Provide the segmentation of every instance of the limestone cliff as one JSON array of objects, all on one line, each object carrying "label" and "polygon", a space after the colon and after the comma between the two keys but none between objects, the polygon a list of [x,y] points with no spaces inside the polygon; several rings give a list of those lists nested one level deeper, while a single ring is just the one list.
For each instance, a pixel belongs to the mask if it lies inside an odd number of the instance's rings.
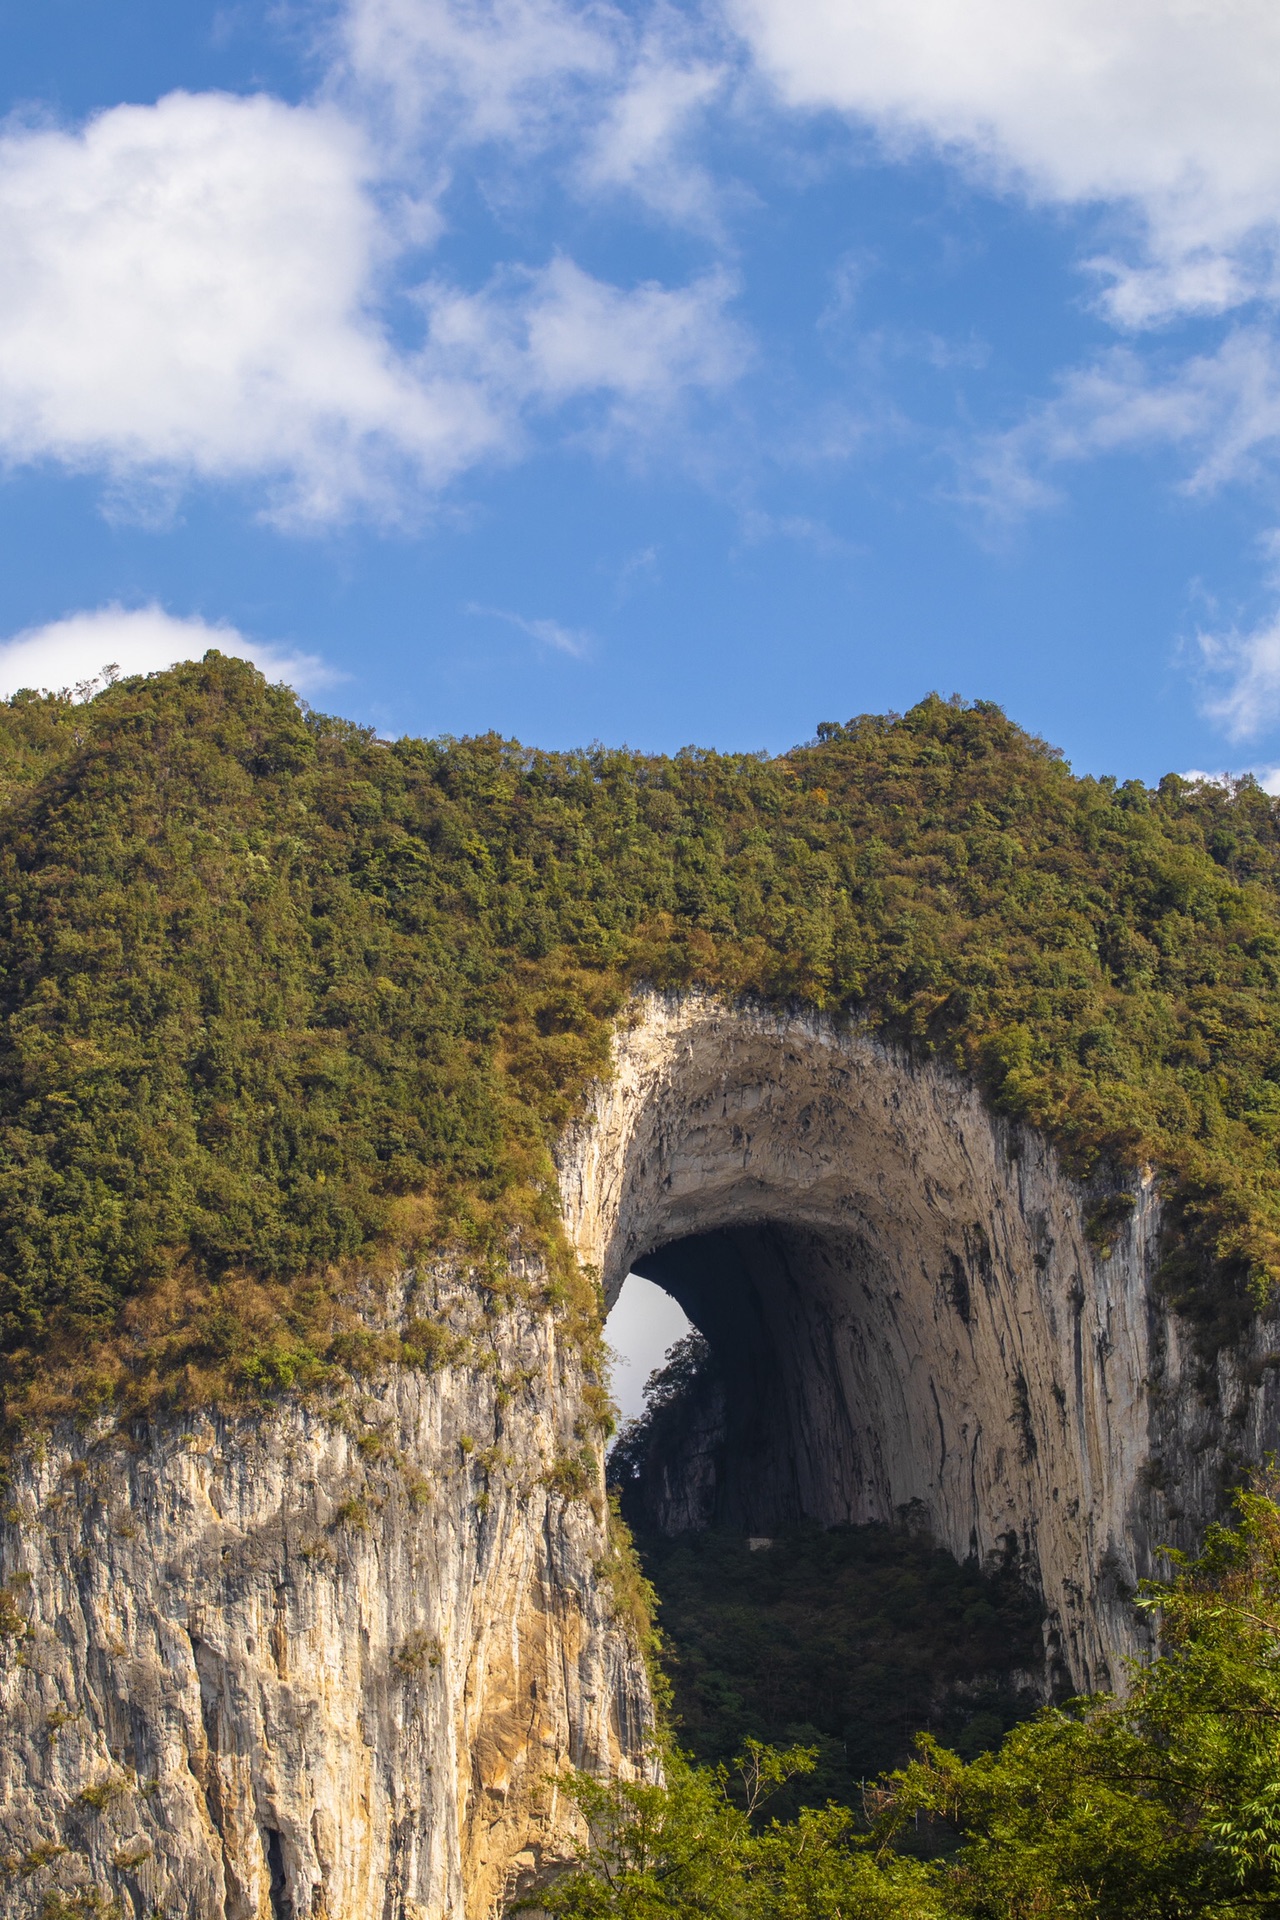
[{"label": "limestone cliff", "polygon": [[[483,1920],[564,1851],[571,1823],[549,1779],[570,1764],[612,1771],[641,1755],[648,1711],[643,1667],[597,1573],[605,1548],[598,1496],[567,1498],[546,1483],[580,1450],[582,1368],[546,1314],[520,1308],[478,1326],[473,1357],[428,1374],[398,1373],[361,1391],[344,1414],[292,1406],[264,1419],[179,1419],[134,1435],[62,1436],[13,1475],[3,1544],[9,1631],[0,1640],[0,1914],[95,1912],[110,1895],[130,1914],[227,1920],[375,1920]],[[452,1322],[477,1322],[474,1300],[439,1299]]]},{"label": "limestone cliff", "polygon": [[[602,1771],[641,1764],[647,1708],[642,1664],[600,1574],[599,1439],[585,1418],[583,1366],[546,1311],[518,1303],[486,1315],[477,1290],[443,1272],[415,1282],[468,1343],[451,1364],[365,1383],[343,1409],[286,1404],[269,1416],[178,1418],[133,1433],[61,1434],[15,1466],[6,1496],[0,1647],[0,1916],[105,1912],[202,1920],[485,1920],[565,1852],[573,1820],[549,1778],[572,1763]],[[1162,1539],[1193,1532],[1218,1506],[1225,1480],[1280,1439],[1272,1328],[1256,1324],[1241,1347],[1202,1365],[1154,1293],[1161,1206],[1149,1176],[1109,1210],[1114,1238],[1100,1250],[1088,1227],[1108,1191],[1077,1186],[1043,1141],[992,1116],[970,1085],[818,1016],[726,1007],[701,996],[647,996],[618,1031],[615,1073],[559,1148],[565,1226],[611,1298],[637,1263],[681,1297],[716,1351],[734,1443],[696,1497],[751,1532],[802,1513],[822,1522],[892,1518],[909,1507],[959,1556],[1013,1552],[1046,1601],[1048,1666],[1074,1685],[1105,1684],[1135,1640],[1127,1593]],[[563,1463],[580,1457],[585,1437],[597,1453],[584,1495]]]},{"label": "limestone cliff", "polygon": [[1203,1363],[1156,1293],[1162,1214],[1152,1175],[1138,1174],[1127,1194],[1070,1180],[1045,1140],[992,1114],[973,1087],[937,1064],[911,1065],[899,1051],[819,1016],[725,1007],[706,997],[653,997],[639,1005],[617,1044],[617,1070],[588,1120],[564,1142],[560,1177],[567,1218],[583,1258],[598,1264],[610,1299],[633,1266],[667,1285],[711,1343],[726,1398],[720,1481],[709,1492],[705,1450],[671,1497],[685,1520],[691,1484],[705,1514],[760,1534],[799,1514],[830,1524],[918,1515],[957,1557],[1015,1554],[1047,1605],[1047,1666],[1060,1685],[1084,1688],[1119,1682],[1122,1658],[1139,1647],[1130,1593],[1162,1544],[1194,1540],[1244,1461],[1261,1459],[1280,1439],[1276,1326],[1255,1321],[1242,1346]]}]

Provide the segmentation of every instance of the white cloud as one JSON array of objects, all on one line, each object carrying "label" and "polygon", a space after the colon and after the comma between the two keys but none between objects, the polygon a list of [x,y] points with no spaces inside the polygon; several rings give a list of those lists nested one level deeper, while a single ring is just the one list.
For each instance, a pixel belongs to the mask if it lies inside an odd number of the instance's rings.
[{"label": "white cloud", "polygon": [[267,481],[276,519],[319,523],[357,508],[394,514],[405,497],[440,487],[481,460],[509,457],[520,446],[523,411],[591,392],[654,405],[685,386],[722,380],[737,337],[723,313],[728,283],[701,281],[686,289],[608,287],[563,260],[475,295],[433,288],[423,302],[428,325],[416,347],[395,343],[378,317],[401,235],[373,192],[371,155],[352,123],[331,107],[292,107],[271,99],[172,94],[153,107],[118,107],[76,131],[20,131],[0,140],[0,455],[11,463],[47,459],[108,474],[121,498],[148,482],[172,489],[191,479]]},{"label": "white cloud", "polygon": [[736,287],[727,272],[714,270],[684,288],[667,288],[651,281],[626,292],[592,278],[561,256],[536,280],[533,297],[522,315],[533,379],[541,396],[551,400],[593,390],[614,394],[621,401],[667,404],[683,389],[725,386],[741,372],[749,352],[745,336],[728,321],[725,310]]},{"label": "white cloud", "polygon": [[[1187,774],[1182,774],[1182,780],[1201,780],[1209,787],[1226,787],[1227,793],[1233,793],[1241,776],[1225,770],[1219,774],[1206,774],[1195,766],[1188,766]],[[1264,792],[1275,797],[1280,794],[1280,766],[1256,766],[1249,771]]]},{"label": "white cloud", "polygon": [[[1228,770],[1213,772],[1190,768],[1179,777],[1189,782],[1219,786],[1230,791],[1234,789],[1241,776]],[[1280,768],[1261,768],[1251,769],[1252,776],[1266,793],[1274,797],[1280,794]]]},{"label": "white cloud", "polygon": [[587,145],[584,162],[577,174],[580,185],[592,190],[626,189],[661,215],[680,224],[715,232],[719,225],[719,203],[724,195],[707,170],[691,160],[684,148],[691,127],[723,92],[728,74],[726,63],[702,57],[655,34],[642,48],[622,88],[611,99]]},{"label": "white cloud", "polygon": [[848,556],[858,551],[854,544],[837,534],[823,522],[801,515],[775,515],[756,509],[749,509],[741,515],[742,538],[750,545],[774,539],[786,539],[805,545],[823,557]]},{"label": "white cloud", "polygon": [[1253,482],[1268,473],[1280,446],[1280,341],[1262,327],[1234,327],[1212,352],[1187,358],[1162,375],[1134,351],[1119,348],[1063,377],[1053,398],[1033,411],[1016,428],[988,440],[971,460],[969,494],[1002,518],[1052,503],[1057,497],[1049,475],[1054,467],[1112,453],[1166,447],[1181,449],[1188,463],[1182,490],[1204,494],[1231,482]]},{"label": "white cloud", "polygon": [[1222,691],[1205,699],[1204,712],[1232,739],[1254,738],[1280,720],[1280,612],[1251,631],[1199,636],[1199,645],[1204,664],[1210,675],[1225,682]]},{"label": "white cloud", "polygon": [[340,15],[337,60],[330,89],[377,126],[382,146],[403,165],[421,167],[425,155],[446,171],[468,147],[487,146],[522,164],[551,149],[570,189],[583,197],[625,191],[668,220],[706,230],[717,229],[721,187],[686,151],[688,132],[724,90],[734,53],[718,22],[658,1],[629,11],[601,0],[348,0]]},{"label": "white cloud", "polygon": [[1280,9],[1268,0],[940,0],[728,0],[730,17],[747,37],[761,67],[792,107],[840,110],[870,121],[898,154],[928,143],[999,183],[1052,202],[1129,202],[1142,223],[1146,245],[1102,264],[1112,280],[1111,309],[1126,324],[1142,324],[1174,310],[1220,311],[1257,292],[1275,292],[1277,227],[1280,216]]},{"label": "white cloud", "polygon": [[591,394],[608,396],[614,418],[635,430],[657,420],[688,390],[721,387],[737,377],[749,355],[747,338],[725,312],[735,286],[727,274],[717,270],[680,289],[648,283],[627,291],[592,278],[568,258],[558,257],[541,271],[503,274],[477,295],[438,285],[425,293],[433,349],[459,374],[527,405],[554,406]]},{"label": "white cloud", "polygon": [[629,30],[625,15],[609,5],[571,6],[560,0],[350,0],[342,12],[339,32],[342,63],[356,89],[374,97],[393,115],[403,139],[501,140],[526,144],[557,136],[582,90],[608,84],[621,65]]},{"label": "white cloud", "polygon": [[529,618],[507,610],[470,603],[465,610],[472,615],[500,620],[514,627],[540,643],[574,658],[586,658],[593,645],[593,635],[583,630],[571,629],[554,620],[546,618]]},{"label": "white cloud", "polygon": [[266,475],[280,486],[280,510],[301,519],[323,519],[360,499],[377,500],[404,463],[435,484],[502,443],[503,429],[481,391],[421,373],[392,348],[369,309],[388,244],[366,184],[370,164],[357,133],[334,113],[260,98],[173,94],[152,107],[121,107],[102,114],[80,132],[11,133],[0,146],[0,445],[11,461],[46,457],[119,475],[161,472],[223,480]]},{"label": "white cloud", "polygon": [[249,639],[233,627],[171,615],[158,605],[129,609],[116,604],[79,612],[0,641],[0,697],[8,697],[23,687],[57,691],[90,685],[110,666],[123,675],[161,671],[180,661],[200,659],[209,648],[253,662],[271,681],[285,681],[299,692],[309,692],[345,678],[315,655],[284,651]]}]

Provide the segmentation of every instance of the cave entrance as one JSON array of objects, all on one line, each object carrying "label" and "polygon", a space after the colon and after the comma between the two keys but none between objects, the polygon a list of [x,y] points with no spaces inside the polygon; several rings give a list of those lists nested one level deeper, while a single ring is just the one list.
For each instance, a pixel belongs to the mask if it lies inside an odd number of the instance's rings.
[{"label": "cave entrance", "polygon": [[1129,1591],[1150,1562],[1140,1520],[1141,1475],[1148,1456],[1149,1288],[1156,1224],[1155,1195],[1144,1188],[1111,1249],[1092,1246],[1086,1224],[1099,1196],[1072,1183],[1043,1139],[993,1116],[971,1082],[819,1017],[724,1005],[704,996],[648,995],[617,1033],[614,1073],[588,1116],[562,1139],[558,1160],[566,1227],[583,1260],[598,1271],[610,1306],[633,1269],[668,1291],[707,1339],[722,1393],[682,1469],[653,1497],[676,1518],[764,1535],[803,1519],[825,1526],[913,1522],[958,1562],[990,1565],[1013,1558],[1044,1602],[1048,1661],[1080,1689],[1109,1684],[1119,1655],[1138,1650]]},{"label": "cave entrance", "polygon": [[858,1782],[907,1762],[915,1734],[926,1728],[968,1757],[994,1744],[1052,1690],[1067,1690],[1065,1674],[1046,1670],[1041,1605],[1012,1535],[994,1563],[961,1562],[931,1539],[922,1500],[898,1509],[886,1525],[896,1478],[883,1453],[884,1435],[905,1432],[901,1384],[907,1358],[868,1338],[865,1305],[887,1278],[860,1237],[767,1218],[672,1241],[633,1262],[640,1285],[688,1329],[652,1377],[643,1415],[624,1428],[609,1461],[609,1475],[660,1603],[672,1701],[684,1744],[702,1761],[731,1763],[749,1737],[815,1752],[816,1774],[791,1783],[788,1805],[857,1804]]},{"label": "cave entrance", "polygon": [[909,1416],[900,1390],[907,1356],[869,1341],[857,1309],[871,1290],[885,1285],[867,1248],[853,1237],[768,1219],[681,1238],[633,1261],[633,1271],[665,1289],[706,1342],[706,1360],[653,1430],[642,1482],[627,1491],[642,1530],[670,1535],[715,1526],[766,1537],[806,1520],[828,1526],[905,1517],[901,1491],[883,1458],[884,1436],[901,1433]]}]

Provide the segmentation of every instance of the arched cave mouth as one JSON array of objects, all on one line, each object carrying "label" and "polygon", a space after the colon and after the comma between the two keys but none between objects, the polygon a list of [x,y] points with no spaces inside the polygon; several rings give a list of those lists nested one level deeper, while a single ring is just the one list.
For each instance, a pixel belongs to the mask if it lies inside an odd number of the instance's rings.
[{"label": "arched cave mouth", "polygon": [[[642,1530],[670,1535],[703,1527],[767,1537],[786,1527],[915,1529],[966,1567],[1015,1566],[1045,1607],[1041,1669],[1066,1691],[1109,1687],[1142,1642],[1131,1594],[1152,1561],[1143,1478],[1149,1458],[1150,1278],[1159,1256],[1159,1198],[1146,1176],[1130,1190],[1076,1182],[1043,1137],[994,1115],[971,1080],[820,1016],[723,1003],[705,995],[640,995],[616,1033],[614,1071],[556,1150],[566,1231],[611,1306],[631,1271],[667,1289],[708,1342],[711,1365],[679,1438],[644,1464]],[[1123,1225],[1101,1245],[1091,1222],[1117,1208]]]},{"label": "arched cave mouth", "polygon": [[701,1760],[730,1761],[748,1736],[817,1750],[817,1772],[787,1789],[793,1805],[856,1800],[859,1782],[906,1760],[915,1734],[927,1728],[972,1758],[1057,1689],[1046,1669],[1042,1605],[1013,1533],[980,1564],[975,1541],[964,1564],[931,1537],[927,1508],[919,1499],[888,1510],[894,1476],[883,1457],[883,1398],[896,1397],[892,1361],[857,1311],[883,1279],[859,1237],[767,1217],[670,1241],[633,1262],[633,1271],[669,1292],[693,1326],[656,1376],[645,1415],[624,1429],[610,1460],[610,1475],[659,1601],[679,1737]]},{"label": "arched cave mouth", "polygon": [[874,1402],[893,1389],[878,1363],[874,1388],[867,1378],[867,1362],[881,1363],[856,1321],[856,1296],[874,1282],[868,1250],[854,1237],[766,1218],[680,1238],[633,1260],[633,1270],[668,1291],[707,1345],[705,1365],[652,1421],[643,1468],[625,1493],[638,1530],[669,1535],[714,1526],[765,1537],[805,1521],[826,1525],[891,1518],[892,1484],[881,1457],[883,1420]]}]

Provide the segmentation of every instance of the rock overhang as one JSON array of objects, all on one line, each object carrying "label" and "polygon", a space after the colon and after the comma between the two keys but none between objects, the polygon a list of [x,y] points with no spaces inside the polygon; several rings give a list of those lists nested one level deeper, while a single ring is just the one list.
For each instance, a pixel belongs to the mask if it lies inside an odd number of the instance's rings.
[{"label": "rock overhang", "polygon": [[706,994],[640,995],[617,1030],[613,1077],[598,1089],[590,1115],[562,1140],[559,1161],[566,1226],[581,1258],[598,1272],[608,1302],[636,1266],[673,1291],[754,1400],[774,1403],[752,1419],[752,1445],[735,1447],[737,1488],[720,1509],[752,1533],[804,1517],[826,1525],[923,1515],[933,1536],[960,1558],[1014,1555],[1046,1604],[1046,1663],[1060,1686],[1107,1685],[1140,1642],[1128,1592],[1144,1570],[1145,1526],[1135,1522],[1149,1456],[1152,1287],[1161,1211],[1151,1176],[1137,1180],[1134,1204],[1105,1257],[1090,1241],[1087,1222],[1098,1195],[1067,1176],[1045,1139],[992,1113],[976,1087],[936,1061],[919,1062],[870,1034],[817,1013],[728,1004]]}]

